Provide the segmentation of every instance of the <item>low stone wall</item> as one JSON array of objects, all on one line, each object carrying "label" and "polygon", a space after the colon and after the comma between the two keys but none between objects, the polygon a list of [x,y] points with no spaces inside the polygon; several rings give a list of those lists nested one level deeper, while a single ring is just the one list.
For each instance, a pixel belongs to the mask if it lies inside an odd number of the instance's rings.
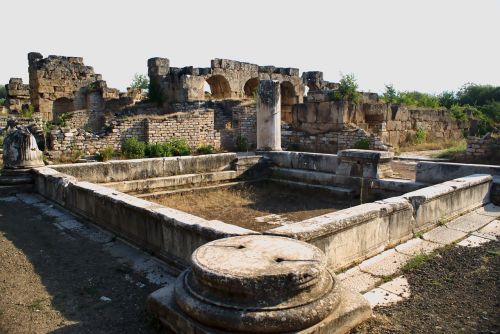
[{"label": "low stone wall", "polygon": [[237,157],[237,153],[223,153],[208,155],[159,158],[138,159],[126,160],[115,160],[104,162],[57,165],[51,166],[51,168],[58,171],[75,177],[79,180],[100,183],[136,180],[184,174],[203,173],[230,169],[230,165]]},{"label": "low stone wall", "polygon": [[259,234],[256,232],[224,223],[220,221],[208,220],[157,204],[136,198],[106,187],[87,182],[80,182],[74,177],[59,172],[51,168],[43,167],[34,170],[35,190],[43,196],[105,228],[144,250],[166,261],[178,269],[183,269],[189,265],[192,252],[200,246],[212,240],[241,235]]},{"label": "low stone wall", "polygon": [[491,161],[500,163],[500,136],[495,138],[490,135],[487,135],[481,138],[477,137],[467,137],[467,145],[466,156],[472,160],[478,158],[491,160]]},{"label": "low stone wall", "polygon": [[431,184],[435,184],[446,181],[474,174],[488,174],[496,177],[500,177],[500,166],[496,165],[463,164],[459,163],[431,162],[421,161],[417,164],[416,171],[416,182]]},{"label": "low stone wall", "polygon": [[265,232],[269,234],[290,237],[309,242],[321,249],[327,254],[328,264],[334,270],[340,269],[378,253],[405,240],[412,238],[415,232],[429,229],[440,223],[481,206],[489,202],[489,190],[492,178],[490,175],[472,175],[466,177],[425,188],[403,195],[357,206],[305,220],[301,222],[279,227]]},{"label": "low stone wall", "polygon": [[338,159],[337,155],[333,154],[310,153],[304,152],[271,151],[270,151],[257,153],[261,153],[272,161],[277,167],[288,168],[308,170],[322,172],[335,173],[338,165]]},{"label": "low stone wall", "polygon": [[341,150],[354,148],[359,141],[364,140],[368,141],[369,145],[369,149],[387,151],[388,147],[376,136],[372,135],[360,128],[346,129],[339,131],[333,131],[312,135],[302,131],[298,131],[290,124],[282,123],[282,146],[288,150],[305,151],[327,153],[336,153]]}]

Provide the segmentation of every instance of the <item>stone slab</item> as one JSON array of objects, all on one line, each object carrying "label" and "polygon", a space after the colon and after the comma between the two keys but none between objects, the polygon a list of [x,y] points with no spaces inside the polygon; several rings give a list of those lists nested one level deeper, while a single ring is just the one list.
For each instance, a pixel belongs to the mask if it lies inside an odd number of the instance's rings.
[{"label": "stone slab", "polygon": [[454,242],[465,237],[467,234],[461,231],[456,230],[448,228],[445,226],[440,226],[424,234],[423,237],[426,240],[442,244],[449,244]]},{"label": "stone slab", "polygon": [[396,251],[405,255],[414,256],[420,254],[428,254],[438,248],[443,246],[440,244],[425,240],[419,238],[415,238],[406,242],[395,247]]},{"label": "stone slab", "polygon": [[[295,333],[300,334],[341,334],[348,333],[351,329],[372,316],[372,312],[369,303],[358,293],[353,292],[346,288],[342,288],[340,299],[340,303],[337,309],[321,322],[307,329]],[[174,285],[171,284],[154,292],[148,297],[147,304],[147,309],[153,316],[157,317],[166,328],[176,333],[191,334],[229,334],[229,332],[210,328],[188,317],[179,308],[175,302],[173,291]]]},{"label": "stone slab", "polygon": [[483,215],[492,216],[490,217],[500,218],[500,206],[495,205],[490,203],[476,210],[477,213]]},{"label": "stone slab", "polygon": [[362,293],[374,288],[380,279],[367,273],[361,271],[359,267],[354,267],[336,276],[342,283],[345,287],[354,291]]},{"label": "stone slab", "polygon": [[399,296],[403,298],[409,298],[411,293],[409,284],[405,276],[403,276],[405,275],[399,276],[394,279],[379,286],[379,288],[383,289],[394,294]]},{"label": "stone slab", "polygon": [[474,235],[472,235],[467,238],[463,240],[457,244],[459,246],[475,248],[475,247],[479,247],[484,244],[493,241],[490,239],[481,237]]},{"label": "stone slab", "polygon": [[500,220],[494,220],[488,224],[478,231],[473,233],[473,235],[476,235],[484,238],[488,238],[493,240],[497,240],[498,237],[500,237]]},{"label": "stone slab", "polygon": [[399,271],[402,266],[408,261],[410,257],[404,254],[399,253],[394,249],[390,249],[374,257],[364,261],[359,265],[361,271],[377,276],[389,276],[394,274]]},{"label": "stone slab", "polygon": [[376,306],[383,306],[393,304],[399,302],[403,300],[403,298],[386,290],[380,288],[376,288],[364,294],[363,296],[368,302],[372,308]]},{"label": "stone slab", "polygon": [[484,215],[475,212],[468,214],[458,218],[446,224],[447,227],[453,229],[468,233],[480,229],[494,219],[494,217],[488,215]]}]

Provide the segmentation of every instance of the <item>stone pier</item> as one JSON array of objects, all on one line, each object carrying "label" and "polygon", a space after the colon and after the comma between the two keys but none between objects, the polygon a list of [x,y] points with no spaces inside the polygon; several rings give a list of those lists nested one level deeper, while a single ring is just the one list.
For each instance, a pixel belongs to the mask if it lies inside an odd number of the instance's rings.
[{"label": "stone pier", "polygon": [[298,240],[274,236],[248,235],[216,240],[200,247],[192,254],[192,267],[181,274],[174,283],[151,294],[148,300],[148,308],[168,328],[176,333],[196,334],[209,333],[325,333],[336,334],[345,333],[372,315],[368,304],[360,294],[346,290],[326,267],[326,258],[323,252],[314,246]]},{"label": "stone pier", "polygon": [[375,179],[387,178],[392,176],[392,169],[390,164],[394,156],[393,152],[355,149],[349,149],[338,152],[339,165],[336,173],[341,176],[360,177]]},{"label": "stone pier", "polygon": [[280,84],[278,81],[268,80],[260,80],[257,92],[257,150],[270,151],[281,151],[281,99]]}]

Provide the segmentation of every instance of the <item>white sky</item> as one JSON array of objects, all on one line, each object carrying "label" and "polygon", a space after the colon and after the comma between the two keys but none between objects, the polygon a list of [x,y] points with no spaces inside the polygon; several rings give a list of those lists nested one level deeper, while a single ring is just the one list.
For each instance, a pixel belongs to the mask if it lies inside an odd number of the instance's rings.
[{"label": "white sky", "polygon": [[85,63],[103,75],[109,86],[124,89],[130,82],[135,72],[147,74],[147,59],[156,56],[169,58],[172,67],[192,66],[209,67],[211,58],[225,58],[267,65],[298,67],[301,71],[322,70],[327,81],[338,81],[341,73],[354,73],[358,80],[360,89],[365,91],[382,92],[386,83],[391,83],[399,90],[418,90],[433,93],[457,89],[466,82],[500,85],[500,0],[253,0],[179,0],[175,1],[155,0],[91,0],[81,1],[59,0],[11,0],[0,3],[2,38],[0,57],[0,82],[7,82],[10,77],[21,77],[27,82],[27,52],[36,51],[46,56],[50,54],[84,57]]}]

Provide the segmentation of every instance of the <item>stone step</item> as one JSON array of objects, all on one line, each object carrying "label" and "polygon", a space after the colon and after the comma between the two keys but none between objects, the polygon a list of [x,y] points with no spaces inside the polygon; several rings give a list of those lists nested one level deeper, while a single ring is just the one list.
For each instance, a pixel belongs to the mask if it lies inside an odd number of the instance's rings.
[{"label": "stone step", "polygon": [[270,178],[269,181],[275,182],[286,185],[292,187],[302,189],[306,189],[316,191],[321,191],[326,192],[331,195],[337,198],[350,199],[354,198],[356,194],[354,190],[347,188],[340,187],[334,186],[328,186],[312,184],[294,181],[280,179]]},{"label": "stone step", "polygon": [[153,178],[116,182],[104,183],[103,185],[125,193],[141,193],[149,191],[160,191],[175,187],[176,188],[181,188],[192,187],[193,185],[210,184],[237,179],[240,173],[233,170],[225,171],[206,173],[194,174],[187,174]]},{"label": "stone step", "polygon": [[329,185],[333,185],[336,179],[336,175],[332,173],[320,172],[307,170],[287,168],[277,167],[271,167],[271,172],[272,178],[279,179],[301,182],[310,184]]},{"label": "stone step", "polygon": [[202,191],[207,191],[234,186],[241,185],[253,182],[259,182],[257,181],[238,181],[234,182],[229,182],[218,184],[205,186],[186,188],[170,190],[160,191],[151,193],[135,195],[133,196],[147,200],[157,198],[159,198],[171,195],[186,193]]},{"label": "stone step", "polygon": [[10,196],[15,195],[19,193],[26,192],[32,192],[33,190],[33,184],[24,184],[20,185],[0,185],[0,196]]}]

